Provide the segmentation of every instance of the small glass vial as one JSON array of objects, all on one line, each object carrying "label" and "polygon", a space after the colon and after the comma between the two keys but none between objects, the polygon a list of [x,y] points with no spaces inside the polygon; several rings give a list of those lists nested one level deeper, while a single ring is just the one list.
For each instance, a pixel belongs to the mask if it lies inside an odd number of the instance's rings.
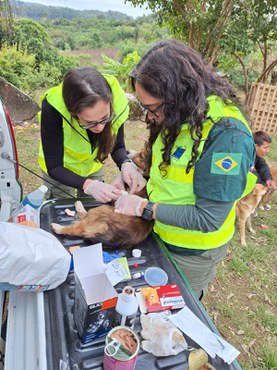
[{"label": "small glass vial", "polygon": [[132,328],[134,327],[136,315],[138,310],[138,306],[137,297],[136,299],[134,288],[130,286],[125,286],[121,294],[119,294],[116,306],[116,312],[117,312],[115,320],[116,325],[128,326]]}]

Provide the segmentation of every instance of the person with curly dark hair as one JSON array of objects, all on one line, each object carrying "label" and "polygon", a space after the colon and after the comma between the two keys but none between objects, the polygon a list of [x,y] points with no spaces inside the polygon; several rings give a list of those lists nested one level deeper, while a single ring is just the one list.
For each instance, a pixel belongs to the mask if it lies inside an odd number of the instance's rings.
[{"label": "person with curly dark hair", "polygon": [[[145,185],[145,181],[128,158],[124,138],[124,123],[127,119],[129,114],[128,100],[118,81],[114,76],[101,74],[94,68],[84,67],[71,69],[66,73],[61,84],[48,90],[42,97],[42,107],[40,116],[41,128],[41,142],[38,161],[43,173],[43,177],[50,191],[49,198],[57,198],[69,195],[74,196],[77,190],[78,196],[91,196],[104,203],[117,199],[120,195],[125,183],[130,187],[131,193],[139,191]],[[110,185],[103,182],[103,173],[102,169],[103,163],[110,153],[121,172]]]},{"label": "person with curly dark hair", "polygon": [[173,40],[166,40],[158,43],[147,52],[131,73],[131,82],[147,118],[150,131],[148,146],[152,151],[152,159],[147,189],[149,201],[133,195],[122,195],[115,203],[116,212],[138,216],[148,220],[155,220],[154,229],[173,256],[187,280],[200,300],[215,274],[216,264],[224,259],[228,244],[234,233],[235,225],[235,207],[237,200],[252,190],[257,178],[251,171],[255,160],[255,147],[251,131],[243,114],[235,102],[235,93],[231,85],[203,60],[199,53],[180,42]]}]

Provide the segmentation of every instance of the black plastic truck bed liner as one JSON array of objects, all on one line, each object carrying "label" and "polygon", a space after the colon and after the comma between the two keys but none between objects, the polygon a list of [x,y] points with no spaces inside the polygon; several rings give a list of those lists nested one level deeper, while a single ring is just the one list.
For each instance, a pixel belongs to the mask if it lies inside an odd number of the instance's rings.
[{"label": "black plastic truck bed liner", "polygon": [[[98,370],[103,369],[102,364],[104,349],[104,339],[97,340],[89,344],[83,345],[80,340],[75,326],[73,314],[74,302],[74,272],[70,272],[66,281],[56,289],[45,293],[44,298],[46,329],[47,354],[48,370]],[[198,300],[187,283],[178,272],[163,244],[155,235],[151,234],[145,241],[133,247],[143,250],[140,260],[133,260],[131,252],[132,248],[128,250],[122,250],[127,256],[131,274],[142,271],[151,266],[157,266],[165,270],[168,276],[168,283],[177,284],[187,305],[192,312],[215,333],[220,335],[204,308]],[[167,369],[186,370],[188,366],[187,360],[188,352],[182,352],[176,356],[158,357],[140,350],[135,370]],[[66,215],[65,209],[74,210],[74,205],[70,198],[46,202],[41,209],[41,228],[47,231],[52,231],[50,226],[52,222],[65,225],[72,222],[73,218]],[[226,364],[221,358],[217,357],[213,359],[209,358],[209,362],[218,370],[242,369],[236,360],[230,365]],[[88,246],[89,242],[77,237],[57,236],[66,248],[73,245]],[[142,279],[133,279],[127,282],[136,289],[148,284]],[[81,199],[86,209],[100,205],[90,200]],[[119,294],[127,283],[119,283],[116,287]],[[186,336],[187,343],[191,346],[198,348],[200,347]],[[140,332],[139,316],[135,326],[135,331]],[[138,267],[133,266],[138,261]]]}]

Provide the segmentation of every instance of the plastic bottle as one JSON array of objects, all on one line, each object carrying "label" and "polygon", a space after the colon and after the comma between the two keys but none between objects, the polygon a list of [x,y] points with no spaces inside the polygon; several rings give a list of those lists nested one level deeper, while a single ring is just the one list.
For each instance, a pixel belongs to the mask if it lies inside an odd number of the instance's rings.
[{"label": "plastic bottle", "polygon": [[33,208],[36,209],[38,209],[42,204],[44,200],[45,195],[48,190],[48,189],[45,185],[41,185],[39,188],[32,192],[26,195],[24,199],[22,201],[20,205],[21,206],[20,208],[28,204],[29,205]]},{"label": "plastic bottle", "polygon": [[117,325],[128,326],[132,328],[134,327],[136,314],[138,310],[138,302],[136,297],[134,293],[134,288],[130,286],[125,286],[121,294],[119,294],[115,310],[116,310],[117,314],[115,320],[115,324]]},{"label": "plastic bottle", "polygon": [[[31,220],[34,221],[39,218],[38,213],[37,211],[42,204],[44,200],[45,195],[48,190],[48,189],[45,185],[41,185],[39,188],[32,192],[26,195],[17,208],[13,211],[11,215],[13,222],[19,223],[23,221]],[[26,212],[24,214],[24,208],[27,204],[28,205],[33,209],[33,215],[27,215]]]}]

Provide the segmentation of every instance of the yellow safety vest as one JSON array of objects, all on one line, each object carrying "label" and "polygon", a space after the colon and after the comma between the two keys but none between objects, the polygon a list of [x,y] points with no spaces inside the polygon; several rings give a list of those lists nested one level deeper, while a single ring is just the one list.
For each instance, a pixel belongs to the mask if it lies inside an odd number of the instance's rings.
[{"label": "yellow safety vest", "polygon": [[[77,120],[72,118],[64,102],[62,95],[62,84],[59,85],[50,89],[42,96],[41,101],[45,98],[62,116],[64,154],[63,161],[64,167],[81,176],[86,177],[93,173],[97,172],[102,167],[102,163],[96,159],[98,151],[98,147],[93,149],[86,131],[80,127]],[[113,97],[113,106],[116,116],[112,122],[112,133],[115,137],[121,125],[127,120],[129,113],[128,101],[125,94],[116,78],[110,75],[104,75],[112,91]],[[47,173],[47,170],[41,141],[40,144],[38,162],[42,170]],[[40,111],[38,116],[40,121]],[[51,125],[51,121],[47,124]]]},{"label": "yellow safety vest", "polygon": [[[196,197],[193,190],[194,167],[186,175],[186,168],[191,156],[191,151],[193,143],[191,138],[188,124],[184,124],[179,135],[176,140],[172,149],[173,154],[177,148],[184,147],[186,149],[182,156],[177,160],[171,155],[171,163],[166,168],[166,177],[159,169],[159,165],[162,161],[162,150],[164,146],[162,140],[161,135],[158,136],[152,148],[152,162],[150,174],[150,178],[147,185],[147,191],[150,201],[155,203],[181,205],[194,205],[196,201]],[[235,204],[223,225],[217,230],[213,232],[203,233],[201,231],[189,230],[164,224],[156,220],[154,226],[154,230],[165,242],[182,248],[206,250],[216,248],[228,242],[232,237],[234,232],[235,210]],[[211,96],[207,98],[209,105],[209,110],[206,116],[212,118],[203,123],[202,139],[198,148],[199,154],[199,159],[203,150],[204,144],[214,124],[212,121],[216,122],[225,117],[230,117],[240,120],[251,132],[245,119],[237,107],[230,105],[226,105],[218,96]],[[244,196],[252,190],[256,182],[256,176],[249,172],[245,189],[242,196]]]}]

